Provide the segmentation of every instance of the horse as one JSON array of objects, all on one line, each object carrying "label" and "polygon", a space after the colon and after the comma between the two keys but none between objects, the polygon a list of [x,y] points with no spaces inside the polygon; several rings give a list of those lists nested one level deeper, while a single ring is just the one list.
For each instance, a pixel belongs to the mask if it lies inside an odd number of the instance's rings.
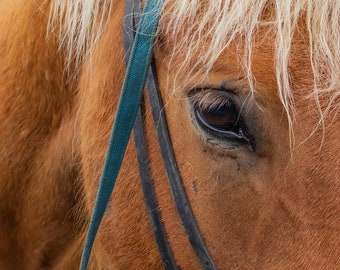
[{"label": "horse", "polygon": [[[340,265],[340,181],[339,177],[340,159],[339,143],[340,125],[338,113],[340,106],[340,1],[274,0],[199,0],[193,1],[165,0],[153,47],[154,64],[173,150],[188,201],[203,240],[216,269],[338,269]],[[125,71],[123,23],[132,14],[124,14],[125,0],[80,1],[2,0],[0,6],[0,269],[78,269],[103,166],[104,160]],[[131,136],[116,184],[98,232],[88,269],[163,269],[162,255],[153,234],[143,196],[135,144]],[[152,122],[151,102],[145,97],[145,133],[149,164],[157,206],[175,264],[180,269],[204,269],[184,229],[173,200],[166,173],[167,159],[163,164],[156,130],[159,123]]]}]

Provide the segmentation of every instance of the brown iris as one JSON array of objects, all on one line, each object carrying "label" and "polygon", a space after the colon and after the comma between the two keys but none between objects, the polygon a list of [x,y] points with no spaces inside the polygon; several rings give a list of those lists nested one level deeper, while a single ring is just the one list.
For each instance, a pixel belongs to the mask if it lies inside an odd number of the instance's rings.
[{"label": "brown iris", "polygon": [[238,113],[237,109],[235,105],[231,100],[228,99],[223,102],[218,104],[211,104],[205,108],[197,108],[196,112],[199,119],[204,125],[215,130],[226,131],[232,129],[235,125],[237,121],[238,117]]}]

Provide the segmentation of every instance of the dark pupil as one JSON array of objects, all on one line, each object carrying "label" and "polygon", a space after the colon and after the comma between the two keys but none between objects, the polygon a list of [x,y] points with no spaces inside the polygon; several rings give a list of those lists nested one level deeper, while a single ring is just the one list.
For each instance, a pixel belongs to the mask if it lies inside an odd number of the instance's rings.
[{"label": "dark pupil", "polygon": [[226,104],[215,107],[209,108],[201,111],[201,114],[203,118],[208,124],[212,126],[220,129],[231,128],[235,125],[238,115],[237,114],[237,110],[234,104]]}]

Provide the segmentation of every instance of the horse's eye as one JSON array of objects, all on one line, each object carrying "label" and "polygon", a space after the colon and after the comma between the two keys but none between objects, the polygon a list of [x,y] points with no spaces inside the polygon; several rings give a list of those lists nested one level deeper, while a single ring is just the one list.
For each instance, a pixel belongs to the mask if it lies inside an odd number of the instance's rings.
[{"label": "horse's eye", "polygon": [[228,101],[223,104],[214,104],[206,108],[196,108],[196,117],[202,124],[211,129],[215,129],[217,131],[226,131],[231,129],[235,126],[238,116],[238,112],[236,107],[233,102]]},{"label": "horse's eye", "polygon": [[247,131],[246,126],[240,114],[239,108],[236,102],[237,98],[235,94],[220,90],[206,89],[202,89],[198,91],[196,90],[192,96],[192,101],[195,119],[198,125],[207,135],[211,139],[221,140],[234,144],[243,143],[247,145],[250,150],[255,151],[255,142],[252,136]]}]

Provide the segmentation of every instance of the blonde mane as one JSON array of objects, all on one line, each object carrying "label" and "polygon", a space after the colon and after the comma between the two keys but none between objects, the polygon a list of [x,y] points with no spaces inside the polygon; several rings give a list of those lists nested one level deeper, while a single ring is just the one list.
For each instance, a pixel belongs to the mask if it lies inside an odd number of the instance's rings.
[{"label": "blonde mane", "polygon": [[[283,105],[287,113],[290,127],[292,127],[294,111],[294,104],[288,66],[293,35],[297,28],[297,24],[302,15],[306,17],[306,26],[309,36],[309,48],[310,60],[314,76],[314,87],[309,95],[314,98],[320,112],[320,120],[322,124],[325,115],[332,109],[339,110],[340,85],[340,1],[336,0],[243,0],[239,1],[231,0],[165,0],[164,10],[159,29],[163,34],[171,36],[176,42],[176,46],[179,51],[186,47],[187,55],[181,68],[195,70],[190,61],[190,54],[200,52],[202,62],[197,64],[201,71],[208,72],[222,51],[242,35],[245,43],[244,65],[249,81],[250,88],[254,91],[253,80],[251,68],[252,38],[254,33],[258,27],[264,24],[269,24],[273,26],[276,32],[275,61],[278,92]],[[52,7],[50,17],[50,29],[57,28],[59,32],[61,44],[66,47],[69,62],[74,59],[78,62],[91,50],[92,46],[99,38],[109,14],[113,0],[55,0]],[[321,109],[319,101],[322,95],[326,95],[329,102],[327,108]],[[274,12],[270,19],[263,20],[263,12],[269,8]]]},{"label": "blonde mane", "polygon": [[80,63],[87,53],[91,52],[93,46],[98,40],[104,28],[111,10],[111,1],[105,0],[54,0],[52,4],[49,17],[48,34],[58,32],[60,46],[66,48],[67,62],[75,61],[76,65]]}]

